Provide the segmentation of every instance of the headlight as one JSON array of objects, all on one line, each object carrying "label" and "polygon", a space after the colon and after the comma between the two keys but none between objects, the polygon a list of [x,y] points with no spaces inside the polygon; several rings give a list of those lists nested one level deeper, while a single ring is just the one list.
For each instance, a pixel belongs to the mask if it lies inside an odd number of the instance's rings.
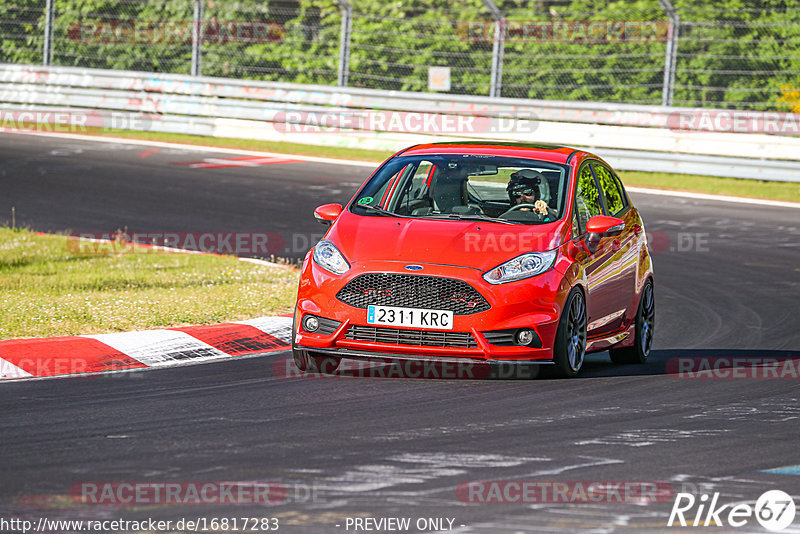
[{"label": "headlight", "polygon": [[315,247],[313,255],[314,261],[323,268],[335,274],[343,274],[349,270],[350,266],[336,247],[329,241],[325,240],[321,240]]},{"label": "headlight", "polygon": [[550,269],[553,265],[557,256],[557,251],[553,251],[528,253],[513,259],[485,273],[483,277],[486,281],[492,284],[499,284],[519,280],[537,275]]}]

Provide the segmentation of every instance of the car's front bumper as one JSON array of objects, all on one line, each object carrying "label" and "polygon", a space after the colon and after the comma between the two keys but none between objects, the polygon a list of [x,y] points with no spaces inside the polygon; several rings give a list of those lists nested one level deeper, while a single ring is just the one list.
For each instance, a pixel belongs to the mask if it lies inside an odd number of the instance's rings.
[{"label": "car's front bumper", "polygon": [[[477,269],[451,266],[424,264],[424,275],[462,280],[474,288],[486,299],[490,306],[487,311],[453,316],[453,332],[467,334],[475,341],[468,346],[454,346],[413,343],[392,343],[355,339],[351,330],[352,326],[376,326],[367,324],[367,310],[349,305],[335,298],[340,289],[356,276],[372,272],[409,275],[404,268],[406,262],[371,262],[367,264],[355,263],[345,275],[335,275],[321,268],[308,258],[303,267],[295,315],[294,348],[351,358],[376,359],[406,359],[448,361],[547,363],[553,360],[553,348],[562,305],[570,288],[563,275],[554,269],[529,279],[497,285],[488,284]],[[533,329],[539,339],[536,347],[493,343],[491,332],[500,330],[511,332],[521,328]],[[323,334],[305,332],[302,327],[302,319],[307,313],[340,323],[331,331]],[[407,331],[403,334],[415,333],[401,327],[379,327]],[[428,333],[441,331],[422,331],[422,338]]]}]

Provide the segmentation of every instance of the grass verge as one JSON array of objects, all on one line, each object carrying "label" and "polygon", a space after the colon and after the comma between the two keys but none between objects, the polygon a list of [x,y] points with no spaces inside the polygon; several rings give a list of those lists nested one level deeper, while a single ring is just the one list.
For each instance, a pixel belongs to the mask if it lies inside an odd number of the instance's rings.
[{"label": "grass verge", "polygon": [[[800,202],[800,183],[749,180],[708,176],[630,171],[619,171],[625,185],[660,189],[795,202]],[[122,130],[106,130],[98,128],[87,128],[87,134],[134,139],[139,139],[195,145],[280,153],[290,155],[300,155],[364,161],[380,163],[390,156],[391,152],[335,147],[330,147],[290,143],[228,138],[214,138],[194,135]]]},{"label": "grass verge", "polygon": [[800,202],[800,183],[751,180],[703,176],[661,173],[650,173],[634,171],[620,171],[620,177],[627,186],[645,187],[649,188],[692,192],[794,202]]},{"label": "grass verge", "polygon": [[142,253],[82,254],[68,250],[66,236],[44,236],[25,230],[0,228],[0,330],[0,339],[85,334],[218,323],[291,312],[295,301],[299,274],[296,270],[246,263],[233,257],[157,252]]}]

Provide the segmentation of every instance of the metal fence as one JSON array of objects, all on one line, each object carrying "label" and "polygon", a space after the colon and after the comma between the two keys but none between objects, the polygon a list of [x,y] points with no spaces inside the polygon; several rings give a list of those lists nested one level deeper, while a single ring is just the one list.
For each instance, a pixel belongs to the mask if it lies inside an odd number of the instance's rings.
[{"label": "metal fence", "polygon": [[720,3],[699,6],[677,0],[643,0],[607,3],[584,0],[540,0],[534,3],[517,0],[406,0],[397,3],[378,0],[92,0],[4,0],[0,6],[0,62],[132,70],[396,90],[537,99],[567,100],[744,109],[800,111],[800,0],[762,2],[763,7],[728,8]]}]

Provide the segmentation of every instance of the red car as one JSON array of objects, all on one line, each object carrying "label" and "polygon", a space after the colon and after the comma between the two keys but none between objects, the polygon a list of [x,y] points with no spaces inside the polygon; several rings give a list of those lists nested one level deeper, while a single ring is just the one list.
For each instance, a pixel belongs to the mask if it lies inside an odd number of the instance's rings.
[{"label": "red car", "polygon": [[346,207],[330,203],[316,208],[315,217],[330,227],[322,240],[305,256],[294,317],[293,358],[300,371],[333,373],[342,358],[389,360],[403,359],[485,363],[546,364],[559,375],[572,378],[580,372],[587,352],[608,350],[615,363],[644,363],[651,349],[654,323],[653,273],[643,222],[615,172],[599,157],[573,148],[509,143],[473,142],[422,144],[402,150],[383,163],[360,188]]}]

